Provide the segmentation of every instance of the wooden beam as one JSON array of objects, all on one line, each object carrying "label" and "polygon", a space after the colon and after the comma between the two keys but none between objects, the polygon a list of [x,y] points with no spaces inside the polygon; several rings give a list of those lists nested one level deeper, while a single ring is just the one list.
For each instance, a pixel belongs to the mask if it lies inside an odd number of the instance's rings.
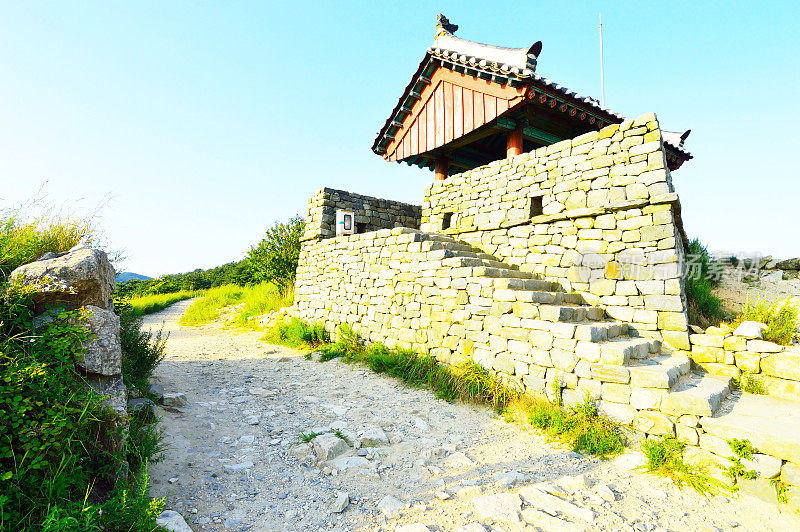
[{"label": "wooden beam", "polygon": [[511,157],[516,156],[521,154],[523,150],[523,127],[518,127],[507,134],[507,145],[506,156]]},{"label": "wooden beam", "polygon": [[449,164],[448,158],[444,156],[438,156],[435,161],[435,181],[443,181],[447,178],[448,174]]}]

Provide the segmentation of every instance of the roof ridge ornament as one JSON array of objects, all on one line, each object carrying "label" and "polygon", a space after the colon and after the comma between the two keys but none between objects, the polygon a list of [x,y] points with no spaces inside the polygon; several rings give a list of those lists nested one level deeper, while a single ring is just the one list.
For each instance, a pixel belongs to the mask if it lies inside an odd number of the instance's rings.
[{"label": "roof ridge ornament", "polygon": [[439,37],[445,35],[452,35],[458,30],[459,26],[455,24],[450,23],[447,17],[440,13],[436,17],[436,33],[435,37]]}]

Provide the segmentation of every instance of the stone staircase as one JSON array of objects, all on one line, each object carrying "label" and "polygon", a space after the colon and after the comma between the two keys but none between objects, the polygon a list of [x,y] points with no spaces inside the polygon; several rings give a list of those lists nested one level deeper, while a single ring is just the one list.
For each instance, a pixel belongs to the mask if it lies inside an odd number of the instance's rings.
[{"label": "stone staircase", "polygon": [[[638,394],[655,397],[652,401],[642,400],[628,410],[654,410],[673,417],[688,414],[698,416],[713,416],[731,392],[730,379],[692,372],[689,358],[674,354],[658,340],[640,337],[625,323],[607,318],[602,308],[588,305],[580,294],[565,293],[557,283],[539,279],[451,237],[434,233],[421,233],[421,249],[429,260],[443,260],[443,265],[455,268],[471,268],[470,278],[491,279],[491,299],[484,295],[470,297],[470,306],[477,307],[490,305],[489,313],[496,316],[511,329],[527,329],[532,348],[549,351],[555,367],[563,373],[579,373],[576,388],[590,390],[589,386],[580,386],[581,380],[600,382],[600,392],[589,393],[602,401],[615,402],[620,399],[618,388],[605,394],[606,384],[623,385],[646,392]],[[519,331],[515,330],[506,340],[519,337]],[[518,353],[517,360],[526,361],[525,353]],[[576,379],[564,378],[567,385]],[[618,420],[629,422],[628,415]],[[611,408],[610,413],[620,410]]]}]

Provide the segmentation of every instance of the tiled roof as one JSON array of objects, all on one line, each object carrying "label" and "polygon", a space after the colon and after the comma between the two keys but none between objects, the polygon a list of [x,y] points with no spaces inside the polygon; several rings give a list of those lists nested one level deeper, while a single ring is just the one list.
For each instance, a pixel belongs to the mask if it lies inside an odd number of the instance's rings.
[{"label": "tiled roof", "polygon": [[[431,60],[447,63],[478,72],[488,73],[495,77],[505,78],[517,82],[524,82],[555,91],[573,101],[581,103],[597,112],[603,113],[618,123],[624,121],[625,117],[601,105],[597,99],[580,95],[566,87],[536,73],[537,60],[543,45],[539,40],[529,48],[507,48],[479,43],[457,37],[440,25],[433,46],[429,48],[418,69],[403,93],[393,111],[380,131],[373,145],[373,151],[380,153],[378,146],[390,126],[394,123],[401,108],[409,93],[414,87],[420,75],[425,71]],[[664,142],[688,159],[693,157],[682,145],[688,135],[689,131],[682,134],[663,131]]]}]

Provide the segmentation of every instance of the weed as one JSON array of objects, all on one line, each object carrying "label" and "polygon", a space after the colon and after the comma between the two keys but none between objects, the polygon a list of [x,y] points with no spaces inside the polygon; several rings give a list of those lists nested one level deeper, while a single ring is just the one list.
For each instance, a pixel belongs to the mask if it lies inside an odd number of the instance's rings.
[{"label": "weed", "polygon": [[91,220],[71,220],[55,216],[46,216],[26,221],[20,210],[0,212],[0,271],[0,281],[4,281],[15,268],[33,261],[46,252],[62,252],[67,251],[84,240],[90,238],[93,232]]},{"label": "weed", "polygon": [[340,429],[336,429],[334,432],[334,435],[344,441],[351,447],[353,446],[353,445]]},{"label": "weed", "polygon": [[778,501],[785,504],[788,503],[788,485],[780,479],[776,478],[770,481],[771,485],[775,488],[776,494]]},{"label": "weed", "polygon": [[682,456],[686,444],[673,438],[667,438],[661,439],[647,439],[641,444],[647,461],[644,468],[649,471],[669,478],[680,488],[687,486],[706,496],[724,491],[724,486],[718,481],[708,476],[701,466],[687,463]]},{"label": "weed", "polygon": [[734,328],[744,321],[754,321],[766,324],[767,328],[764,333],[764,339],[782,345],[790,345],[795,335],[798,324],[798,316],[800,309],[793,305],[788,299],[780,302],[770,303],[764,300],[751,301],[749,297],[742,311],[735,319],[731,325]]},{"label": "weed", "polygon": [[747,439],[742,440],[734,438],[727,441],[735,456],[727,457],[731,464],[728,468],[726,474],[733,479],[740,477],[747,479],[753,479],[757,478],[757,472],[753,470],[747,470],[741,460],[752,460],[753,456],[756,450]]},{"label": "weed", "polygon": [[301,432],[298,436],[299,443],[309,443],[315,438],[321,434],[311,431],[307,433],[305,433]]},{"label": "weed", "polygon": [[743,372],[740,376],[736,377],[732,380],[732,384],[736,387],[748,393],[760,395],[767,395],[767,390],[760,378],[754,374]]}]

